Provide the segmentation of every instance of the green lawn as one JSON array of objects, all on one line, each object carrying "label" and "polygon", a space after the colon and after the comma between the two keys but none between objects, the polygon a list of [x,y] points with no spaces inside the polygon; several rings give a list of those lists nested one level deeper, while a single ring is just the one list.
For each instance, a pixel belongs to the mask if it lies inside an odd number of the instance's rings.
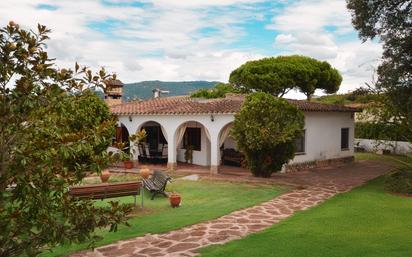
[{"label": "green lawn", "polygon": [[[182,194],[182,206],[175,209],[171,208],[167,199],[160,196],[151,202],[149,196],[146,192],[145,205],[145,210],[129,220],[131,227],[120,226],[117,232],[98,231],[98,234],[104,236],[103,240],[98,242],[97,246],[108,244],[120,240],[143,235],[147,233],[159,233],[177,229],[186,226],[208,220],[217,218],[238,209],[245,208],[270,199],[285,191],[287,189],[276,186],[262,185],[253,185],[241,183],[215,182],[207,181],[176,181],[168,186],[168,190],[174,190]],[[55,248],[52,253],[45,253],[40,256],[53,256],[66,255],[86,248],[86,244],[63,246]],[[133,197],[123,197],[117,199],[123,202],[133,202]],[[105,204],[105,201],[96,201],[96,204]]]},{"label": "green lawn", "polygon": [[[299,212],[290,218],[262,232],[251,235],[243,239],[231,242],[222,246],[213,246],[201,250],[202,256],[208,257],[213,256],[242,256],[303,257],[318,257],[381,256],[387,257],[402,256],[411,256],[412,250],[412,198],[401,197],[385,192],[383,188],[384,184],[384,176],[372,181],[365,185],[344,194],[337,195],[323,204],[308,210]],[[380,157],[368,154],[363,154],[357,159],[371,159]]]}]

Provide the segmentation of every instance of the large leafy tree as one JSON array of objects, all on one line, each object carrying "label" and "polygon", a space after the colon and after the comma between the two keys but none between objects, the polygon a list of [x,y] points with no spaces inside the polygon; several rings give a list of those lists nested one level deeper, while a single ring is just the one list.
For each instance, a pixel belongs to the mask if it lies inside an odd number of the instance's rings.
[{"label": "large leafy tree", "polygon": [[245,63],[231,73],[229,81],[235,86],[247,92],[259,91],[268,93],[277,96],[282,96],[292,89],[297,89],[306,95],[308,100],[310,100],[316,89],[321,89],[328,94],[337,92],[342,81],[342,77],[336,69],[332,68],[328,62],[324,61],[319,61],[309,57],[296,55],[290,56],[282,56],[260,59],[262,60],[250,61]]},{"label": "large leafy tree", "polygon": [[247,165],[255,176],[268,177],[274,172],[281,170],[283,164],[287,163],[294,156],[295,148],[295,139],[302,134],[304,126],[304,115],[297,107],[291,104],[284,99],[275,97],[269,94],[261,92],[257,92],[248,95],[239,113],[236,114],[234,124],[231,132],[239,148],[246,156]]},{"label": "large leafy tree", "polygon": [[347,0],[347,6],[352,15],[352,24],[359,33],[359,37],[364,41],[377,38],[383,43],[383,50],[382,62],[378,68],[378,78],[376,86],[382,97],[383,108],[380,109],[381,122],[390,123],[394,123],[408,130],[412,134],[412,18],[412,0],[383,0],[379,1],[359,0]]},{"label": "large leafy tree", "polygon": [[12,21],[8,26],[0,29],[0,219],[0,256],[34,256],[47,247],[51,247],[59,243],[86,241],[94,241],[93,232],[96,228],[109,226],[112,230],[116,230],[118,224],[124,221],[126,214],[130,211],[130,207],[113,202],[108,207],[97,207],[89,200],[72,199],[67,193],[68,186],[79,183],[88,173],[98,173],[114,158],[105,151],[110,144],[116,122],[105,103],[88,88],[104,87],[104,81],[112,78],[103,70],[94,75],[88,68],[81,68],[76,64],[74,70],[66,69],[57,69],[45,50],[45,43],[48,38],[49,30],[40,24],[36,33],[22,29]]}]

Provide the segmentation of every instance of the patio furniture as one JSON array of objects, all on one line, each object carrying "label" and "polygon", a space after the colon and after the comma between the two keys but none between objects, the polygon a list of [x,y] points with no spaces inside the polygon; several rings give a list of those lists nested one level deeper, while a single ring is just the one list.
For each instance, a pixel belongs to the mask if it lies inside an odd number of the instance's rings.
[{"label": "patio furniture", "polygon": [[225,165],[235,165],[241,167],[244,159],[244,155],[240,152],[232,148],[226,148],[228,149],[224,149],[222,155],[222,163]]},{"label": "patio furniture", "polygon": [[104,199],[117,197],[124,196],[134,196],[134,206],[136,207],[136,202],[137,195],[141,195],[141,207],[143,208],[144,204],[144,200],[143,194],[144,190],[141,190],[143,182],[123,182],[119,183],[109,183],[111,184],[106,183],[93,185],[89,185],[73,186],[69,188],[69,195],[79,198],[84,199]]},{"label": "patio furniture", "polygon": [[138,151],[139,153],[138,158],[139,162],[144,163],[147,161],[146,155],[144,150],[143,145],[139,144],[138,147]]},{"label": "patio furniture", "polygon": [[166,195],[165,190],[168,180],[169,181],[172,179],[168,175],[161,171],[154,171],[153,175],[149,178],[147,179],[143,179],[143,184],[145,188],[151,192],[152,196],[151,195],[151,200],[155,199],[154,198],[157,194],[161,194],[167,197],[167,193]]}]

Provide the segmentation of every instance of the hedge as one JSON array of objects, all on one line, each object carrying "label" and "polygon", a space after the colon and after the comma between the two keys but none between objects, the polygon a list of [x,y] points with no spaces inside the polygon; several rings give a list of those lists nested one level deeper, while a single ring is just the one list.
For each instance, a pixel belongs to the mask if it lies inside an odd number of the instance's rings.
[{"label": "hedge", "polygon": [[355,128],[355,138],[371,139],[376,140],[404,141],[412,141],[412,136],[410,132],[404,128],[393,124],[374,123],[370,122],[357,122]]}]

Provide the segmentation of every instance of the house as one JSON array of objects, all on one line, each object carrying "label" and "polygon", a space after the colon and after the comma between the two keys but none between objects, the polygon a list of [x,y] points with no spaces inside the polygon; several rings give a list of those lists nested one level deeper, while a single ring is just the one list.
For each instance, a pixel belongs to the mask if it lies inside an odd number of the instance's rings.
[{"label": "house", "polygon": [[[131,134],[144,128],[148,133],[147,141],[151,150],[156,151],[167,149],[167,162],[168,168],[173,169],[181,162],[185,162],[184,153],[188,145],[193,146],[193,164],[205,166],[210,166],[211,173],[217,173],[221,164],[221,154],[223,149],[232,148],[236,149],[236,144],[229,132],[234,120],[234,116],[240,109],[245,99],[244,95],[232,94],[220,99],[200,99],[187,96],[162,97],[154,98],[148,100],[131,102],[111,106],[111,111],[119,118],[119,131],[127,134]],[[305,131],[303,137],[296,140],[297,148],[296,156],[287,166],[288,171],[314,165],[339,161],[353,160],[354,148],[354,115],[359,109],[337,105],[322,104],[300,100],[287,100],[305,113]]]}]

